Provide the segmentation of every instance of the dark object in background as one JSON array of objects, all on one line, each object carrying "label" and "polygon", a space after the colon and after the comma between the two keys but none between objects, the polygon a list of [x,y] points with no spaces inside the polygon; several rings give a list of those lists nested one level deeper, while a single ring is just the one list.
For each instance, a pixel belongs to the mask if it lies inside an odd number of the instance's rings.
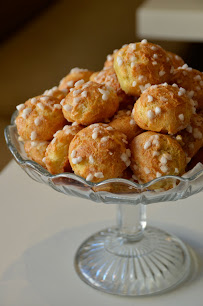
[{"label": "dark object in background", "polygon": [[161,45],[164,49],[172,52],[177,54],[183,58],[184,62],[188,64],[188,66],[203,72],[203,56],[202,58],[203,50],[203,43],[199,42],[175,41],[168,40],[162,41],[159,40],[147,39],[151,42]]},{"label": "dark object in background", "polygon": [[2,1],[0,5],[0,42],[1,42],[6,39],[17,31],[38,14],[40,13],[50,5],[55,2],[57,1],[55,0],[5,0],[7,1]]},{"label": "dark object in background", "polygon": [[203,43],[189,43],[185,52],[185,62],[191,67],[200,71],[203,71],[203,56],[202,58],[203,50]]},{"label": "dark object in background", "polygon": [[196,166],[196,164],[200,162],[201,163],[203,164],[203,146],[196,154],[192,159],[190,163],[188,165],[186,171],[188,171],[192,169]]}]

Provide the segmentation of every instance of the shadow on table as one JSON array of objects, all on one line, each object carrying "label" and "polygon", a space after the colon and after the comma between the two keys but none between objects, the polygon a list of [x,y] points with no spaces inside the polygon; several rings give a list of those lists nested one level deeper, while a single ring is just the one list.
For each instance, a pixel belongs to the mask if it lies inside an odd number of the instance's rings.
[{"label": "shadow on table", "polygon": [[[116,299],[117,306],[123,304],[125,299],[125,305],[131,305],[132,298],[128,299],[122,298],[101,293],[88,286],[80,280],[75,271],[73,262],[76,251],[83,240],[103,227],[100,225],[91,224],[77,228],[60,232],[49,238],[33,246],[25,251],[19,259],[7,269],[0,281],[0,305],[8,306],[46,306],[80,305],[82,301],[87,303],[97,299],[97,306],[102,304],[106,300],[107,303]],[[151,305],[156,305],[152,302],[170,295],[170,299],[176,298],[179,293],[183,294],[182,289],[186,293],[194,288],[203,277],[203,244],[201,236],[186,229],[175,227],[173,225],[173,233],[185,233],[179,236],[182,240],[191,246],[191,252],[193,259],[193,270],[187,282],[182,286],[171,292],[158,296],[150,297],[150,301]],[[147,300],[138,297],[140,305],[147,305],[141,303]],[[191,241],[187,237],[194,237]],[[167,230],[170,230],[170,226],[168,226]]]}]

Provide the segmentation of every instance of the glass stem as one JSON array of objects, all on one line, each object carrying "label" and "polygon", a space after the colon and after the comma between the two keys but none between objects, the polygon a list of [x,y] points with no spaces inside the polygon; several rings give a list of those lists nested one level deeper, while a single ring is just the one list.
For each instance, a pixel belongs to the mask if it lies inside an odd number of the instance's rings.
[{"label": "glass stem", "polygon": [[145,227],[146,227],[146,205],[141,204],[133,205],[126,205],[120,204],[118,205],[117,218],[117,226],[120,237],[121,236],[129,241],[138,241],[142,239]]}]

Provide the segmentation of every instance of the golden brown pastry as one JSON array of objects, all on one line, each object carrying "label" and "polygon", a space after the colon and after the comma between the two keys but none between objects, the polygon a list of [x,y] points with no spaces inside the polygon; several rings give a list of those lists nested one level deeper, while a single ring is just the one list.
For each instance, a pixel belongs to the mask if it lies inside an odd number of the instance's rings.
[{"label": "golden brown pastry", "polygon": [[107,68],[102,70],[98,72],[93,73],[90,78],[90,81],[97,82],[95,83],[103,84],[103,83],[113,88],[118,96],[119,100],[119,102],[128,103],[128,102],[133,100],[133,97],[126,95],[124,91],[121,88],[116,75],[115,71],[113,67],[109,67]]},{"label": "golden brown pastry", "polygon": [[[106,58],[106,60],[104,64],[104,68],[102,69],[105,69],[109,67],[113,67],[114,63],[114,58],[115,54],[118,50],[119,49],[115,49],[112,54],[108,54]],[[123,47],[127,46],[125,45],[121,46]]]},{"label": "golden brown pastry", "polygon": [[61,102],[63,113],[66,119],[71,122],[76,122],[83,125],[87,125],[98,122],[101,122],[113,116],[116,111],[117,111],[119,104],[118,98],[113,88],[109,87],[104,84],[99,84],[91,81],[86,83],[81,82],[78,84],[76,83],[77,86],[66,96],[65,100],[62,100]]},{"label": "golden brown pastry", "polygon": [[[186,156],[182,148],[178,142],[170,136],[153,132],[148,131],[143,133],[139,135],[134,138],[130,145],[131,153],[131,164],[130,166],[135,175],[140,182],[146,183],[156,178],[166,175],[176,175],[181,176],[185,172],[186,162]],[[153,186],[153,188],[163,188],[167,189],[172,187],[171,181],[163,181]]]},{"label": "golden brown pastry", "polygon": [[32,160],[36,162],[45,168],[46,168],[45,161],[44,159],[47,146],[49,145],[49,142],[47,141],[25,141],[24,146],[25,151],[28,157]]},{"label": "golden brown pastry", "polygon": [[[105,185],[96,186],[92,188],[95,192],[104,191],[119,194],[139,193],[140,193],[140,190],[135,187],[122,182],[112,182],[114,183],[103,184]],[[135,176],[129,166],[127,169],[125,169],[121,177],[119,178],[121,178],[135,182],[135,181],[133,177]],[[136,183],[138,183],[137,180]]]},{"label": "golden brown pastry", "polygon": [[183,148],[184,152],[186,153],[187,158],[187,162],[190,162],[191,159],[198,151],[203,145],[203,117],[197,114],[195,114],[191,117],[191,121],[189,125],[176,136],[177,139],[180,143]]},{"label": "golden brown pastry", "polygon": [[76,67],[76,68],[71,69],[70,73],[67,75],[60,81],[59,86],[58,88],[61,90],[65,89],[69,90],[74,87],[75,83],[81,80],[84,80],[84,82],[88,82],[90,77],[91,76],[93,72],[88,70],[89,69],[81,69]]},{"label": "golden brown pastry", "polygon": [[17,106],[19,113],[16,119],[16,123],[18,132],[21,137],[25,140],[29,140],[36,141],[34,140],[43,141],[48,141],[52,139],[55,132],[60,129],[65,125],[66,121],[64,117],[61,109],[60,100],[56,98],[49,96],[45,96],[41,95],[43,96],[38,96],[30,99],[23,104]]},{"label": "golden brown pastry", "polygon": [[184,66],[177,68],[179,69],[175,69],[173,76],[171,80],[171,83],[175,83],[179,86],[183,87],[187,92],[190,98],[191,98],[196,101],[197,101],[197,108],[199,109],[203,109],[203,73],[195,69],[190,68],[187,64],[182,65]]},{"label": "golden brown pastry", "polygon": [[113,118],[109,125],[126,135],[129,142],[136,136],[142,132],[143,130],[138,126],[134,120],[131,115],[131,111],[129,110],[120,110]]},{"label": "golden brown pastry", "polygon": [[187,95],[185,89],[179,88],[176,84],[172,86],[167,84],[154,85],[145,90],[135,104],[134,108],[132,113],[135,121],[142,129],[171,134],[175,134],[179,131],[187,127],[190,121],[194,108],[190,99]]},{"label": "golden brown pastry", "polygon": [[[72,172],[84,178],[88,182],[98,183],[107,179],[116,178],[121,178],[141,184],[166,175],[176,175],[180,176],[196,162],[202,160],[203,138],[203,73],[187,66],[181,57],[171,52],[166,51],[158,45],[150,43],[145,39],[140,42],[126,45],[107,56],[103,70],[94,73],[86,69],[74,68],[61,80],[59,85],[47,90],[41,95],[30,99],[23,104],[17,106],[18,114],[16,121],[20,141],[24,141],[24,147],[28,157],[44,167],[52,174]],[[119,193],[141,192],[141,190],[124,183],[118,182],[91,187],[95,192],[104,191]],[[152,185],[149,189],[168,188],[173,187],[176,179],[167,179]],[[58,181],[64,182],[64,178],[59,178]]]},{"label": "golden brown pastry", "polygon": [[69,146],[71,141],[78,132],[83,128],[81,125],[77,125],[71,126],[66,125],[63,129],[56,132],[53,139],[48,146],[46,150],[45,159],[45,163],[48,170],[51,174],[57,174],[67,172],[71,172],[71,167],[69,162],[68,155]]},{"label": "golden brown pastry", "polygon": [[171,59],[172,63],[172,64],[175,69],[184,65],[184,60],[178,55],[169,51],[167,51],[167,54],[170,59]]},{"label": "golden brown pastry", "polygon": [[104,64],[104,70],[106,68],[113,67],[114,59],[114,55],[115,53],[111,54],[108,54],[106,60]]},{"label": "golden brown pastry", "polygon": [[122,48],[116,52],[114,59],[114,68],[118,78],[121,88],[129,95],[139,96],[144,90],[154,84],[158,84],[169,81],[171,77],[172,69],[172,63],[166,52],[159,46],[148,42],[143,39],[141,43],[132,43]]},{"label": "golden brown pastry", "polygon": [[55,97],[59,99],[60,100],[64,99],[68,93],[69,91],[68,89],[64,89],[60,90],[57,86],[54,86],[53,88],[46,90],[43,94],[43,95]]},{"label": "golden brown pastry", "polygon": [[106,124],[94,124],[87,127],[82,130],[75,136],[71,142],[69,149],[69,160],[72,168],[75,174],[80,176],[84,178],[88,181],[96,183],[108,179],[113,178],[120,177],[125,169],[129,166],[130,162],[129,158],[130,156],[130,150],[126,146],[126,136],[120,132],[114,129],[110,126]]}]

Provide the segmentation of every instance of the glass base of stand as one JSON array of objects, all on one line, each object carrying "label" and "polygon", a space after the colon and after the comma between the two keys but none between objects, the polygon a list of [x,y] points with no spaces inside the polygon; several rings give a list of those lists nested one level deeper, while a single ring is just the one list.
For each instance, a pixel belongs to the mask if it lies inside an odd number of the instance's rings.
[{"label": "glass base of stand", "polygon": [[116,229],[106,229],[95,234],[86,240],[80,247],[77,252],[75,259],[75,267],[77,272],[81,279],[91,286],[104,292],[118,295],[131,296],[140,296],[158,294],[175,288],[187,278],[190,272],[191,262],[189,251],[181,240],[174,236],[164,231],[151,227],[146,227],[143,237],[140,241],[132,242],[120,236]]}]

